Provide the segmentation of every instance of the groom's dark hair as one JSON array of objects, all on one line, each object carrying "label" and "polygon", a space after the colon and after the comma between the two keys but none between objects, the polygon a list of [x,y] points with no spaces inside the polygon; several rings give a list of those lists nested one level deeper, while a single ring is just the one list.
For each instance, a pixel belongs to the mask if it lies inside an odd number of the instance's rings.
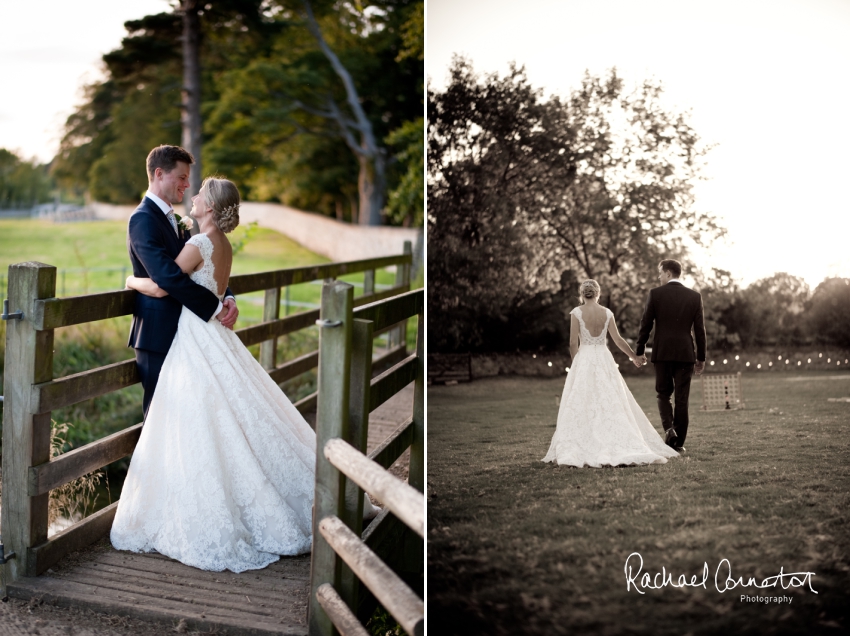
[{"label": "groom's dark hair", "polygon": [[674,278],[679,278],[682,272],[682,268],[681,264],[677,261],[672,259],[661,260],[659,267],[664,271],[670,272]]},{"label": "groom's dark hair", "polygon": [[162,168],[164,172],[169,173],[175,168],[177,162],[183,162],[190,165],[194,163],[194,159],[191,153],[179,146],[165,145],[161,145],[150,151],[146,161],[146,167],[149,181],[153,181],[156,168]]}]

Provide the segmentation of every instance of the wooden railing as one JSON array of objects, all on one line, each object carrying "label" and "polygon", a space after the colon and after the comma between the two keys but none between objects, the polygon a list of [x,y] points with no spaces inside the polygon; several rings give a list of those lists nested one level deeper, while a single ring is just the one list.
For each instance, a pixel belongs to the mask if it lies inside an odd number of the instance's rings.
[{"label": "wooden railing", "polygon": [[[6,551],[15,551],[15,558],[6,563],[6,582],[40,574],[71,552],[91,543],[108,534],[117,508],[117,501],[50,538],[46,534],[49,491],[130,454],[138,441],[142,424],[137,424],[50,460],[51,411],[134,385],[140,380],[134,359],[59,378],[52,377],[54,329],[132,314],[136,292],[128,290],[56,299],[56,267],[30,261],[9,267],[9,312],[22,311],[23,318],[8,320],[4,386],[2,479],[3,487],[0,533]],[[277,365],[276,338],[314,325],[320,313],[317,309],[279,318],[280,287],[320,280],[327,281],[346,274],[364,272],[364,293],[352,301],[355,306],[363,305],[409,291],[412,246],[407,242],[404,254],[374,259],[288,269],[231,277],[230,286],[235,295],[265,290],[264,322],[236,331],[245,346],[260,343],[260,361],[277,384],[317,367],[319,360],[318,350]],[[375,334],[391,332],[393,346],[375,365],[387,366],[406,357],[405,337],[399,333],[404,326],[401,319],[384,325]],[[375,270],[396,266],[395,287],[375,292]],[[317,400],[316,392],[295,403],[302,412],[314,410]]]},{"label": "wooden railing", "polygon": [[[308,620],[310,636],[330,636],[336,628],[343,636],[367,634],[360,621],[368,615],[368,599],[364,585],[409,634],[424,634],[424,603],[385,562],[389,561],[405,571],[423,572],[425,510],[424,499],[424,290],[417,290],[355,309],[352,286],[339,282],[325,284],[322,297],[318,391],[316,483],[312,565]],[[373,334],[418,315],[417,351],[375,378],[371,374]],[[415,381],[413,414],[366,457],[369,413],[410,383]],[[381,501],[385,509],[363,530],[363,489]],[[410,447],[409,479],[407,485],[386,470]]]}]

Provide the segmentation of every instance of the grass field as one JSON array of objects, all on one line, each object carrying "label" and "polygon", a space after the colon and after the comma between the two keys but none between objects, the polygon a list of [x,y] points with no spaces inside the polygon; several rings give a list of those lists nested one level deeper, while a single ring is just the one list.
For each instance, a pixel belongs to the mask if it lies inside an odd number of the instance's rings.
[{"label": "grass field", "polygon": [[[744,377],[745,411],[692,413],[685,454],[663,465],[593,469],[552,466],[541,462],[553,434],[563,380],[501,377],[453,386],[428,388],[428,631],[437,634],[841,634],[849,628],[847,604],[850,593],[850,402],[828,402],[828,398],[850,396],[850,374],[808,374],[802,379],[789,374]],[[645,572],[702,577],[704,563],[710,568],[706,587],[672,587],[627,591],[625,563],[632,552],[641,554]],[[722,560],[728,558],[734,577],[763,579],[784,572],[814,572],[812,588],[750,587],[718,592],[713,578]],[[652,377],[627,379],[637,400],[659,431]],[[740,595],[792,597],[790,604],[741,602]],[[694,382],[690,404],[700,404],[700,383]]]},{"label": "grass field", "polygon": [[[57,296],[69,296],[123,289],[125,277],[131,273],[126,247],[126,223],[115,221],[82,222],[58,224],[48,221],[36,220],[0,219],[0,294],[5,294],[5,279],[9,264],[26,261],[40,261],[57,267]],[[234,257],[233,275],[296,267],[329,262],[326,258],[309,251],[285,236],[266,228],[256,228],[246,243],[245,248]],[[301,284],[289,288],[290,314],[320,304],[321,284]],[[239,327],[258,322],[262,319],[263,292],[240,295],[240,318]],[[395,278],[394,272],[381,270],[376,274],[376,285],[393,285]],[[237,241],[244,236],[246,228],[239,227],[229,236]],[[354,274],[341,279],[362,284],[363,274]]]}]

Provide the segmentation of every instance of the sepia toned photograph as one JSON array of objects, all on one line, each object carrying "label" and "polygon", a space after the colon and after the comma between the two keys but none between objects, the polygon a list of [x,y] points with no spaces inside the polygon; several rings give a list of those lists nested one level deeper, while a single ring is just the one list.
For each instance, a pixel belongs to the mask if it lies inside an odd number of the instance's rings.
[{"label": "sepia toned photograph", "polygon": [[249,635],[423,634],[425,630],[425,466],[424,3],[420,0],[381,0],[355,3],[318,0],[86,0],[75,2],[0,3],[0,299],[0,636],[75,634],[89,636],[187,634]]},{"label": "sepia toned photograph", "polygon": [[842,634],[849,628],[850,538],[847,521],[850,402],[850,208],[842,192],[850,172],[847,74],[850,70],[850,4],[820,0],[812,2],[530,1],[525,3],[430,0],[426,14],[427,136],[427,602],[431,634]]}]

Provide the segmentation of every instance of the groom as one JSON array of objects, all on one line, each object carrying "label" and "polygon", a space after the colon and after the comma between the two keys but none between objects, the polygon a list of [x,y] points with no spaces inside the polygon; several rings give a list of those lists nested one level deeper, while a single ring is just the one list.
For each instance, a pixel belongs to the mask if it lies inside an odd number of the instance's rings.
[{"label": "groom", "polygon": [[184,191],[189,187],[190,164],[194,162],[192,155],[182,147],[162,145],[150,151],[146,163],[149,187],[142,201],[129,218],[127,244],[134,276],[152,279],[169,295],[159,298],[136,294],[132,325],[128,345],[134,348],[138,370],[144,390],[144,412],[146,417],[166,355],[175,336],[182,307],[186,307],[206,322],[214,316],[226,327],[232,328],[238,316],[235,300],[228,287],[223,304],[210,290],[193,282],[175,263],[175,259],[191,235],[178,226],[172,207],[183,200]]},{"label": "groom", "polygon": [[[683,286],[679,280],[682,270],[681,263],[671,259],[662,261],[658,266],[660,287],[653,288],[650,292],[641,322],[636,351],[637,356],[642,356],[642,363],[646,364],[645,347],[654,323],[655,329],[651,360],[655,365],[657,401],[667,444],[680,452],[686,451],[683,446],[688,427],[688,402],[691,378],[695,370],[697,375],[702,375],[705,364],[706,339],[701,294]],[[675,411],[670,398],[674,395]],[[696,355],[694,351],[694,338],[696,342]]]}]

